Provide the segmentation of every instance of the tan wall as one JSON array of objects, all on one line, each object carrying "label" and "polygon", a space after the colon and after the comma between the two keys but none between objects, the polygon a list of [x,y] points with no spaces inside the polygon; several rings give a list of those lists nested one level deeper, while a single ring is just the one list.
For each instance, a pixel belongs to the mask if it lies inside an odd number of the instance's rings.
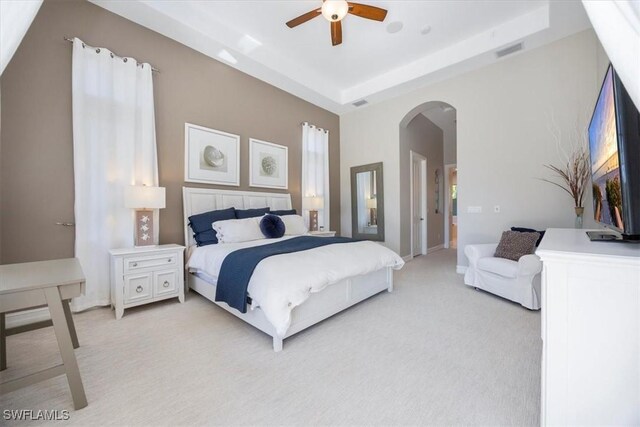
[{"label": "tan wall", "polygon": [[46,0],[0,81],[2,126],[0,139],[2,155],[0,162],[1,231],[2,263],[59,258],[73,255],[74,230],[53,225],[56,221],[73,221],[73,173],[71,105],[71,46],[62,36],[77,36],[92,45],[103,46],[121,55],[131,56],[154,65],[162,73],[154,75],[154,88],[160,185],[167,187],[167,207],[160,214],[160,243],[183,242],[183,227],[181,189],[184,183],[184,123],[188,122],[241,135],[241,190],[248,190],[248,138],[253,137],[289,147],[289,185],[294,207],[301,209],[301,122],[307,121],[330,131],[331,205],[331,229],[340,231],[339,117],[261,81],[251,77],[167,38],[87,2]]},{"label": "tan wall", "polygon": [[400,252],[401,256],[411,255],[411,212],[410,179],[410,152],[413,151],[427,158],[427,175],[426,179],[427,197],[427,247],[432,248],[442,244],[444,239],[444,215],[442,210],[444,206],[442,195],[440,203],[441,209],[439,213],[435,213],[435,171],[439,168],[443,180],[444,165],[443,156],[443,131],[422,114],[418,114],[406,127],[400,126],[400,138],[399,142],[400,152],[400,185],[401,223]]}]

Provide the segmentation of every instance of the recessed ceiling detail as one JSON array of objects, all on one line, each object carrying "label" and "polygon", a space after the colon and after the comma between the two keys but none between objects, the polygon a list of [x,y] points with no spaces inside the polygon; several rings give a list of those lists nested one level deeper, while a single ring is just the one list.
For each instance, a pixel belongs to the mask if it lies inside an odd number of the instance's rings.
[{"label": "recessed ceiling detail", "polygon": [[408,91],[497,61],[495,52],[522,41],[527,49],[532,49],[589,28],[589,22],[580,1],[514,0],[488,0],[481,2],[446,1],[362,0],[375,7],[388,10],[387,20],[391,23],[402,22],[402,30],[390,36],[387,27],[351,14],[334,13],[340,19],[343,41],[338,49],[329,43],[331,23],[325,18],[307,20],[306,24],[293,30],[282,24],[313,10],[314,17],[323,14],[320,0],[279,1],[257,0],[234,1],[142,0],[90,0],[97,5],[162,34],[213,58],[326,109],[341,114],[355,109],[352,103],[365,98],[370,104],[399,95]]},{"label": "recessed ceiling detail", "polygon": [[394,21],[387,25],[387,32],[393,34],[398,32],[402,30],[403,26],[403,23],[400,21]]}]

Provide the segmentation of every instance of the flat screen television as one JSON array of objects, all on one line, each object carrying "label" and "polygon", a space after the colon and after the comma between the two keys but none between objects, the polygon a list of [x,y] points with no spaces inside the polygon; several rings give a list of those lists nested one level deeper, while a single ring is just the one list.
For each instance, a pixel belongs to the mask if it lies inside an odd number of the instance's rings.
[{"label": "flat screen television", "polygon": [[588,233],[592,240],[605,240],[640,241],[640,114],[613,68],[610,64],[607,70],[591,120],[588,131],[593,197],[594,216],[596,221],[616,231],[619,235],[611,234],[597,239],[598,233]]}]

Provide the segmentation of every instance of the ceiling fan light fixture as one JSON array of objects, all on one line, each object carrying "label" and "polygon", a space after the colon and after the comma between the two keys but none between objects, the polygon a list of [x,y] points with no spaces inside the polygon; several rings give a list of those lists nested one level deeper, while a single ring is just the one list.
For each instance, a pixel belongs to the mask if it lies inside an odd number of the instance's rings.
[{"label": "ceiling fan light fixture", "polygon": [[336,22],[342,20],[346,16],[349,11],[349,3],[345,0],[325,0],[321,8],[322,14],[328,21],[332,22]]}]

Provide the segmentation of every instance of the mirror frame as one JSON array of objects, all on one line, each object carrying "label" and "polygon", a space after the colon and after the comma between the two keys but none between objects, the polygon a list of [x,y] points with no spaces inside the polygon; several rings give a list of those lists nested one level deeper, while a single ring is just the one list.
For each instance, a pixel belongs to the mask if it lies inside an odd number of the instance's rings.
[{"label": "mirror frame", "polygon": [[[352,238],[359,240],[385,241],[384,205],[383,168],[383,163],[379,162],[360,166],[351,167],[351,203],[352,225]],[[377,218],[378,234],[369,234],[359,233],[357,221],[358,216],[357,211],[357,173],[370,172],[376,171],[376,189],[377,211]]]}]

